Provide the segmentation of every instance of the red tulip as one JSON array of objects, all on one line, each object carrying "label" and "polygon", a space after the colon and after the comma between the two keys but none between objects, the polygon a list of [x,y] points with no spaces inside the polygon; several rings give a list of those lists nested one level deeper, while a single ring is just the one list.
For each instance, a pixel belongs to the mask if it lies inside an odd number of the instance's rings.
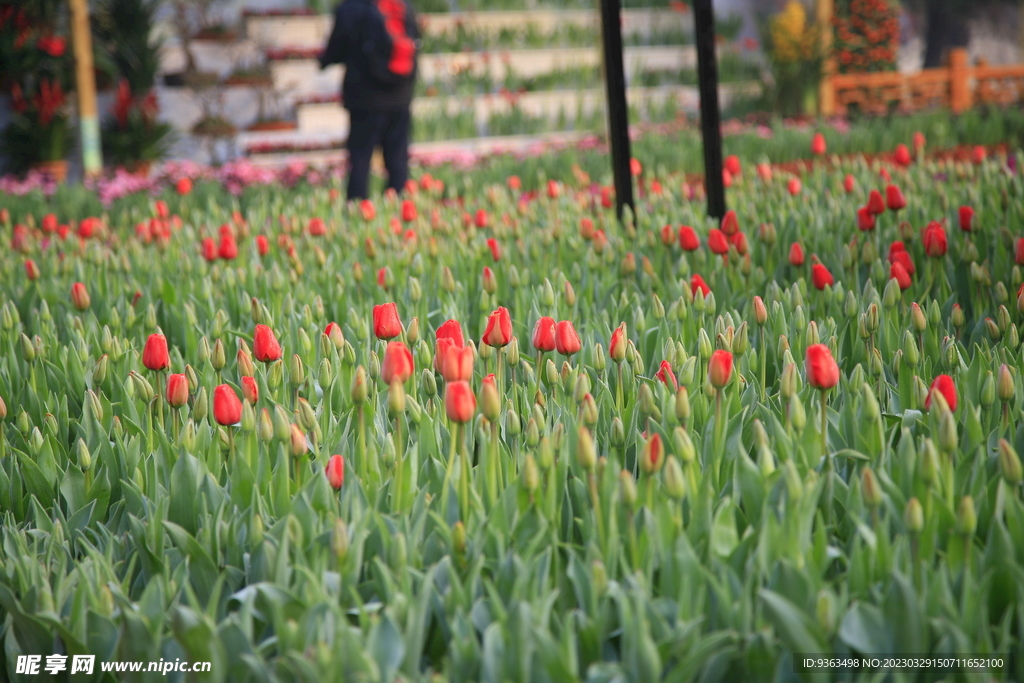
[{"label": "red tulip", "polygon": [[92,237],[99,222],[95,217],[86,217],[81,220],[78,225],[77,234],[84,239],[88,239]]},{"label": "red tulip", "polygon": [[555,342],[556,348],[559,354],[567,356],[571,356],[578,352],[581,348],[581,341],[572,323],[564,320],[557,323],[555,329]]},{"label": "red tulip", "polygon": [[630,169],[631,175],[636,176],[641,175],[642,171],[642,165],[639,160],[635,158],[630,158]]},{"label": "red tulip", "polygon": [[580,229],[580,234],[583,239],[587,241],[592,240],[595,235],[595,228],[593,220],[587,217],[581,218]]},{"label": "red tulip", "polygon": [[745,233],[741,232],[737,232],[730,237],[730,243],[736,247],[737,252],[741,255],[745,255],[748,250],[748,245]]},{"label": "red tulip", "polygon": [[325,469],[325,474],[329,484],[333,489],[338,490],[342,488],[344,480],[344,458],[340,455],[336,454],[331,456]]},{"label": "red tulip", "polygon": [[823,134],[819,132],[812,137],[811,146],[811,153],[816,156],[822,156],[826,154],[827,148],[826,142]]},{"label": "red tulip", "polygon": [[487,246],[491,253],[493,259],[496,263],[500,260],[501,254],[500,246],[495,238],[488,238],[486,242]]},{"label": "red tulip", "polygon": [[726,169],[722,169],[722,180],[724,188],[728,189],[732,186],[733,182],[733,177],[731,173]]},{"label": "red tulip", "polygon": [[739,230],[738,221],[735,211],[729,209],[723,217],[721,221],[720,228],[721,232],[728,236],[735,234]]},{"label": "red tulip", "polygon": [[241,402],[233,388],[226,384],[221,384],[215,388],[213,398],[213,411],[216,422],[223,426],[235,425],[240,421],[242,412],[242,406]]},{"label": "red tulip", "polygon": [[858,229],[865,232],[873,231],[875,227],[875,215],[870,210],[868,206],[858,208],[857,213],[857,219]]},{"label": "red tulip", "polygon": [[675,241],[676,237],[675,232],[670,224],[665,224],[660,230],[660,239],[663,245],[670,248]]},{"label": "red tulip", "polygon": [[508,310],[504,307],[500,307],[494,311],[490,315],[482,338],[482,342],[495,348],[500,348],[510,343],[513,333],[511,319]]},{"label": "red tulip", "polygon": [[521,179],[517,175],[512,175],[507,178],[507,184],[509,188],[514,191],[517,191],[521,189]]},{"label": "red tulip", "polygon": [[1017,239],[1015,243],[1015,263],[1018,265],[1024,265],[1024,237]]},{"label": "red tulip", "polygon": [[708,246],[713,253],[721,255],[728,253],[729,244],[728,239],[725,233],[718,229],[710,229],[708,237]]},{"label": "red tulip", "polygon": [[925,147],[926,143],[926,139],[923,133],[916,131],[912,137],[912,143],[915,151],[920,151]]},{"label": "red tulip", "polygon": [[821,344],[815,344],[807,347],[805,359],[805,369],[808,383],[813,387],[820,390],[827,390],[832,388],[838,383],[840,374],[839,368],[828,346]]},{"label": "red tulip", "polygon": [[465,346],[465,342],[461,325],[457,320],[451,319],[441,325],[435,332],[435,339],[447,338],[458,348]]},{"label": "red tulip", "polygon": [[28,280],[33,281],[39,277],[40,273],[39,269],[36,263],[31,259],[27,259],[24,264],[26,273]]},{"label": "red tulip", "polygon": [[183,406],[187,403],[189,392],[189,386],[186,374],[170,374],[167,379],[166,392],[166,400],[169,406],[177,408]]},{"label": "red tulip", "polygon": [[798,267],[803,265],[805,260],[804,252],[802,247],[799,243],[795,242],[791,245],[789,252],[789,262],[791,266]]},{"label": "red tulip", "polygon": [[238,251],[237,244],[233,236],[229,232],[228,234],[222,235],[218,251],[220,258],[227,260],[232,260],[237,257]]},{"label": "red tulip", "polygon": [[679,228],[679,244],[684,251],[696,251],[700,246],[700,241],[695,231],[692,227],[684,225]]},{"label": "red tulip", "polygon": [[972,153],[972,162],[976,164],[981,164],[984,160],[986,156],[986,151],[984,147],[980,145],[978,145],[973,148]]},{"label": "red tulip", "polygon": [[56,232],[58,225],[58,220],[54,213],[49,213],[44,215],[41,221],[41,227],[44,233],[52,233]]},{"label": "red tulip", "polygon": [[924,231],[923,240],[923,244],[925,252],[928,256],[935,258],[939,258],[943,256],[947,253],[947,235],[941,224],[934,220]]},{"label": "red tulip", "polygon": [[321,236],[325,235],[327,231],[325,222],[320,217],[315,217],[310,220],[308,228],[309,234],[312,236]]},{"label": "red tulip", "polygon": [[154,204],[155,212],[159,218],[164,219],[169,218],[169,210],[167,205],[165,201],[161,200],[157,200]]},{"label": "red tulip", "polygon": [[417,217],[417,210],[415,205],[412,200],[407,199],[402,201],[401,210],[401,217],[404,222],[413,222]]},{"label": "red tulip", "polygon": [[852,174],[846,174],[844,178],[843,184],[845,192],[849,194],[853,192],[855,188],[855,180]]},{"label": "red tulip", "polygon": [[91,302],[89,295],[84,284],[80,282],[77,282],[72,285],[71,292],[71,299],[75,308],[81,311],[88,309]]},{"label": "red tulip", "polygon": [[736,176],[741,175],[741,164],[737,155],[728,155],[724,161],[724,168],[729,171],[731,175]]},{"label": "red tulip", "polygon": [[555,350],[556,346],[555,333],[556,323],[552,317],[544,316],[537,321],[533,330],[531,341],[533,346],[537,351],[548,352]]},{"label": "red tulip", "polygon": [[759,163],[756,167],[758,175],[764,183],[770,183],[773,177],[773,173],[771,165],[767,163]]},{"label": "red tulip", "polygon": [[867,206],[868,211],[875,216],[880,215],[885,212],[885,205],[881,193],[877,190],[870,190]]},{"label": "red tulip", "polygon": [[912,160],[910,152],[906,145],[902,143],[897,145],[894,154],[894,161],[897,165],[904,166],[909,166]]},{"label": "red tulip", "polygon": [[213,262],[217,260],[219,256],[217,244],[213,238],[205,238],[202,243],[203,258],[208,262]]},{"label": "red tulip", "polygon": [[551,179],[547,181],[546,188],[547,195],[549,199],[554,199],[560,196],[561,192],[560,186],[556,180]]},{"label": "red tulip", "polygon": [[614,362],[620,363],[625,359],[627,344],[625,324],[623,323],[612,332],[609,344],[609,355]]},{"label": "red tulip", "polygon": [[391,302],[380,305],[375,305],[373,309],[373,327],[375,336],[381,340],[390,340],[400,335],[402,330],[395,303]]},{"label": "red tulip", "polygon": [[359,205],[361,215],[364,221],[370,221],[374,219],[376,215],[376,211],[374,203],[368,199],[362,199]]},{"label": "red tulip", "polygon": [[902,250],[891,251],[888,259],[891,264],[898,263],[905,269],[908,274],[912,275],[917,271],[909,253]]},{"label": "red tulip", "polygon": [[958,212],[960,229],[965,232],[972,232],[973,222],[975,213],[974,209],[970,206],[960,206]]},{"label": "red tulip", "polygon": [[659,369],[655,374],[656,378],[672,389],[674,391],[678,391],[678,383],[673,371],[671,365],[667,360],[663,360],[660,365]]},{"label": "red tulip", "polygon": [[259,394],[258,386],[255,379],[249,376],[241,376],[241,386],[243,398],[251,404],[255,404],[258,402]]},{"label": "red tulip", "polygon": [[731,352],[720,349],[713,352],[709,360],[708,375],[711,382],[714,387],[720,389],[728,385],[733,369],[733,356]]},{"label": "red tulip", "polygon": [[193,185],[191,179],[186,177],[183,177],[178,180],[176,184],[176,190],[180,196],[184,196],[188,195],[192,190]]},{"label": "red tulip", "polygon": [[473,367],[475,358],[473,349],[469,347],[456,347],[448,339],[440,339],[438,343],[438,356],[440,356],[440,370],[445,382],[468,381],[473,377]]},{"label": "red tulip", "polygon": [[642,451],[642,457],[641,466],[646,473],[655,473],[663,466],[664,448],[660,434],[655,431],[644,445]]},{"label": "red tulip", "polygon": [[148,369],[152,371],[157,371],[165,369],[170,366],[169,356],[166,338],[160,334],[151,334],[148,338],[144,347],[142,357],[143,365]]},{"label": "red tulip", "polygon": [[814,287],[819,290],[824,290],[826,286],[834,285],[834,278],[828,269],[823,264],[817,263],[812,266],[812,282]]},{"label": "red tulip", "polygon": [[942,394],[946,401],[951,411],[955,411],[958,403],[956,386],[953,379],[948,375],[943,374],[936,377],[930,386],[928,394],[925,401],[925,410],[930,409],[932,396],[936,391]]},{"label": "red tulip", "polygon": [[254,331],[253,340],[253,346],[254,356],[257,360],[267,363],[275,361],[281,358],[283,353],[282,348],[272,330],[268,326],[261,324],[257,324]]},{"label": "red tulip", "polygon": [[399,341],[391,341],[386,347],[381,370],[381,374],[385,383],[389,385],[395,382],[403,383],[411,377],[414,371],[414,362],[411,352],[405,344]]},{"label": "red tulip", "polygon": [[790,178],[787,185],[787,189],[790,195],[793,196],[800,194],[802,187],[801,182],[799,178],[794,176]]},{"label": "red tulip", "polygon": [[895,262],[890,265],[890,279],[895,279],[901,290],[906,290],[911,286],[912,280],[910,275],[901,262]]},{"label": "red tulip", "polygon": [[700,274],[692,274],[690,282],[691,293],[694,297],[699,290],[705,298],[710,294],[711,289]]},{"label": "red tulip", "polygon": [[489,217],[487,213],[484,209],[478,209],[474,216],[474,226],[477,228],[482,229],[487,227],[489,223]]},{"label": "red tulip", "polygon": [[261,234],[262,235],[257,235],[255,240],[258,253],[261,257],[267,255],[269,251],[269,241],[266,236]]},{"label": "red tulip", "polygon": [[452,421],[461,424],[471,421],[476,410],[476,398],[468,382],[464,381],[456,381],[445,384],[445,408],[447,417]]},{"label": "red tulip", "polygon": [[906,207],[906,201],[904,196],[900,189],[895,185],[889,184],[886,188],[886,203],[889,210],[894,211],[898,211]]}]

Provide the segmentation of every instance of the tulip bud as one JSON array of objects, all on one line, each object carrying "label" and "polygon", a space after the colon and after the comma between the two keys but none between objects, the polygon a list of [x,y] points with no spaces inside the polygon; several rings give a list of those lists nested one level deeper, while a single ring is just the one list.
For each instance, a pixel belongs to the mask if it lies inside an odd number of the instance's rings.
[{"label": "tulip bud", "polygon": [[818,593],[816,603],[815,612],[817,623],[820,629],[827,634],[831,634],[835,628],[836,614],[836,607],[834,594],[828,588],[822,588]]},{"label": "tulip bud", "polygon": [[806,412],[798,395],[793,395],[789,402],[790,418],[793,427],[799,435],[803,430],[806,425]]},{"label": "tulip bud", "polygon": [[879,484],[876,477],[870,467],[865,467],[862,473],[861,479],[862,487],[862,495],[864,503],[869,509],[877,509],[883,502],[883,495]]},{"label": "tulip bud", "polygon": [[961,500],[958,506],[957,517],[957,529],[958,533],[969,538],[974,536],[977,526],[977,516],[973,499],[971,496],[964,496]]},{"label": "tulip bud", "polygon": [[271,390],[275,390],[280,387],[283,381],[284,371],[284,364],[282,359],[278,359],[278,360],[270,364],[267,373],[267,385]]},{"label": "tulip bud", "polygon": [[804,483],[801,478],[792,459],[788,459],[785,463],[784,468],[785,480],[788,499],[794,504],[802,498],[804,489]]},{"label": "tulip bud", "polygon": [[783,370],[780,381],[780,392],[783,400],[788,401],[795,395],[799,388],[798,383],[799,379],[797,369],[795,363],[788,363]]},{"label": "tulip bud", "polygon": [[925,331],[927,327],[927,322],[924,313],[916,302],[911,304],[911,316],[914,328],[919,334]]},{"label": "tulip bud", "polygon": [[525,439],[526,445],[531,448],[533,448],[537,446],[540,440],[539,428],[535,419],[531,417],[527,424]]},{"label": "tulip bud", "polygon": [[522,480],[524,488],[532,495],[539,487],[540,481],[540,473],[535,459],[532,454],[528,454],[525,459],[522,474]]},{"label": "tulip bud", "polygon": [[273,419],[273,426],[274,438],[280,441],[289,441],[291,437],[291,426],[290,417],[282,405],[277,405],[274,410]]},{"label": "tulip bud", "polygon": [[353,377],[352,386],[350,392],[350,396],[353,403],[360,404],[367,400],[368,392],[368,382],[366,370],[361,365],[356,368]]},{"label": "tulip bud", "polygon": [[619,475],[619,483],[620,499],[631,512],[634,508],[637,501],[637,492],[635,479],[630,471],[623,469]]},{"label": "tulip bud", "polygon": [[[350,545],[348,528],[345,522],[340,518],[335,518],[332,531],[331,540],[331,548],[334,555],[339,566],[343,564],[348,553]],[[255,519],[260,519],[258,515]]]},{"label": "tulip bud", "polygon": [[952,453],[958,446],[958,437],[956,421],[951,411],[947,410],[942,412],[939,421],[939,425],[937,439],[939,449],[946,453]]},{"label": "tulip bud", "polygon": [[606,358],[603,346],[599,343],[595,343],[592,365],[597,372],[602,372],[607,368]]},{"label": "tulip bud", "polygon": [[921,453],[921,458],[919,466],[919,472],[922,482],[930,488],[934,486],[938,480],[939,474],[939,455],[934,443],[931,439],[926,438],[923,443]]},{"label": "tulip bud", "polygon": [[906,505],[904,515],[904,523],[909,533],[914,534],[920,533],[924,527],[924,518],[923,509],[919,501],[916,497],[912,497]]},{"label": "tulip bud", "polygon": [[625,443],[625,430],[622,420],[616,415],[612,420],[609,431],[609,439],[612,446],[619,448]]},{"label": "tulip bud", "polygon": [[641,415],[648,416],[654,415],[657,411],[653,392],[649,384],[645,383],[640,385],[638,396],[638,405]]},{"label": "tulip bud", "polygon": [[762,327],[767,323],[768,313],[762,298],[759,296],[754,296],[753,303],[754,317],[757,324]]},{"label": "tulip bud", "polygon": [[290,424],[289,429],[289,437],[291,454],[297,459],[307,453],[306,435],[298,425],[294,424]]},{"label": "tulip bud", "polygon": [[999,328],[998,324],[990,318],[985,318],[984,325],[985,323],[986,330],[990,338],[994,342],[998,342],[1002,336],[1002,332]]},{"label": "tulip bud", "polygon": [[920,359],[920,353],[915,339],[910,330],[904,330],[902,350],[904,358],[911,368],[916,367]]},{"label": "tulip bud", "polygon": [[305,369],[301,357],[297,354],[293,354],[289,362],[289,382],[294,387],[300,386],[305,380]]},{"label": "tulip bud", "polygon": [[269,411],[265,407],[259,411],[256,421],[256,430],[258,441],[266,442],[270,441],[274,435],[274,430]]},{"label": "tulip bud", "polygon": [[545,384],[550,388],[554,387],[558,384],[560,377],[558,370],[551,358],[546,359],[544,371],[545,372],[544,377]]},{"label": "tulip bud", "polygon": [[590,432],[586,427],[581,426],[578,430],[577,447],[577,460],[579,464],[584,470],[589,472],[593,470],[596,464],[596,448]]},{"label": "tulip bud", "polygon": [[696,455],[696,449],[687,431],[681,427],[677,427],[673,432],[673,440],[676,453],[684,464],[689,464],[695,461]]},{"label": "tulip bud", "polygon": [[689,420],[691,413],[691,407],[688,395],[688,391],[685,386],[680,386],[675,395],[675,416],[678,422],[685,424]]},{"label": "tulip bud", "polygon": [[83,439],[79,439],[76,444],[77,450],[77,461],[78,465],[83,472],[90,471],[92,464],[92,458],[88,448]]},{"label": "tulip bud", "polygon": [[517,367],[520,361],[520,354],[518,341],[517,337],[512,336],[510,342],[504,349],[506,363],[511,367]]},{"label": "tulip bud", "polygon": [[1005,439],[1000,439],[999,444],[999,461],[1000,471],[1003,478],[1010,486],[1018,486],[1024,478],[1024,473],[1021,462],[1017,453],[1013,446]]}]

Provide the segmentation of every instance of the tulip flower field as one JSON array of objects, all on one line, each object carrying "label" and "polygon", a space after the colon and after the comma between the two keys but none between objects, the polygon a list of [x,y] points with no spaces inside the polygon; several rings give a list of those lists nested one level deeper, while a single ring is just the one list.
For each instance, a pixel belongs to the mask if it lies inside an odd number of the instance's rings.
[{"label": "tulip flower field", "polygon": [[[95,655],[98,661],[211,661],[210,672],[87,680],[457,682],[838,681],[1021,680],[1024,676],[1024,386],[1021,338],[1024,315],[1024,180],[1004,153],[932,162],[910,138],[892,161],[818,156],[799,177],[756,159],[729,158],[728,215],[709,221],[698,185],[633,164],[641,197],[622,223],[615,221],[611,192],[570,177],[542,179],[539,192],[524,192],[520,177],[484,185],[420,175],[403,194],[345,205],[340,181],[263,186],[240,197],[202,179],[126,197],[102,214],[86,216],[78,205],[23,197],[0,214],[4,237],[0,310],[0,679],[15,680],[18,655]],[[796,659],[808,655],[988,658],[972,672],[929,668],[798,670]]]}]

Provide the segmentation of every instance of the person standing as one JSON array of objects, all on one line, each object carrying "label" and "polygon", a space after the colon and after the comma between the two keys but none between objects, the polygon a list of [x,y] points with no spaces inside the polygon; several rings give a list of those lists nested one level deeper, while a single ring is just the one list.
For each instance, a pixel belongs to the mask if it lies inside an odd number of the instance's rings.
[{"label": "person standing", "polygon": [[332,64],[343,64],[345,68],[342,90],[342,101],[350,116],[350,126],[347,144],[350,168],[347,194],[349,200],[367,198],[371,160],[375,148],[381,147],[388,176],[388,187],[401,193],[408,178],[408,149],[411,120],[410,110],[417,68],[417,56],[420,36],[414,12],[406,0],[344,0],[336,10],[333,30],[319,58],[321,70]]}]

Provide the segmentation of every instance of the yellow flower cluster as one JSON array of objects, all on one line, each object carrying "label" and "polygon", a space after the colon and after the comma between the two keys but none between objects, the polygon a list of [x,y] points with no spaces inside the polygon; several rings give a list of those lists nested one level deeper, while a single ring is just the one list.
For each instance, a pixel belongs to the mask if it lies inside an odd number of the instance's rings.
[{"label": "yellow flower cluster", "polygon": [[770,30],[773,55],[777,61],[790,63],[811,59],[815,53],[819,37],[816,26],[808,24],[805,8],[802,3],[797,0],[790,0],[782,11],[771,20]]}]

